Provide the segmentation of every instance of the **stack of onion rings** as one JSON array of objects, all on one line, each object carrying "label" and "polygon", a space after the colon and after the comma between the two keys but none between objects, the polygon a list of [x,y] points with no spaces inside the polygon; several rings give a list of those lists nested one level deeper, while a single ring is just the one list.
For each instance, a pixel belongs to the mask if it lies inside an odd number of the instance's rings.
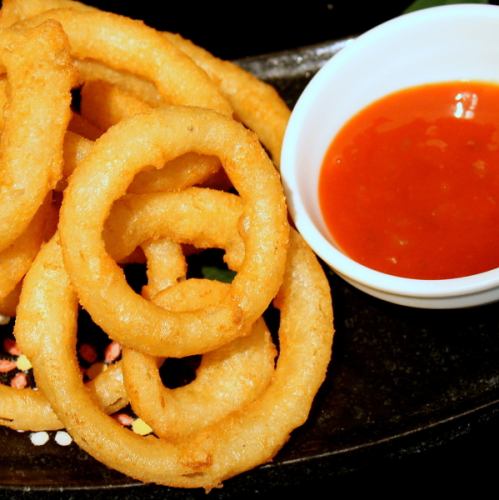
[{"label": "stack of onion rings", "polygon": [[[17,315],[14,332],[19,348],[31,360],[38,389],[0,386],[0,423],[17,430],[53,430],[65,427],[83,449],[105,464],[142,481],[181,487],[214,488],[226,479],[271,459],[296,427],[306,420],[314,397],[326,374],[333,334],[330,289],[321,267],[299,235],[289,228],[284,196],[277,169],[282,139],[289,112],[274,90],[231,63],[222,61],[177,35],[160,33],[136,21],[100,11],[71,0],[4,0],[0,16],[0,59],[7,77],[0,81],[0,121],[3,127],[0,148],[5,181],[0,188],[0,206],[18,222],[12,230],[0,219],[0,233],[11,239],[0,250],[0,314]],[[123,345],[123,357],[85,385],[76,354],[78,305],[83,306],[108,336]],[[189,277],[188,253],[214,248],[223,250],[225,263],[236,274],[231,284]],[[164,358],[203,355],[193,382],[173,390],[164,386],[159,370]],[[127,405],[152,428],[153,436],[139,437],[110,416]],[[131,262],[147,263],[147,282],[139,295],[128,285],[121,266]],[[277,351],[262,315],[272,303],[280,310],[279,347]],[[78,84],[82,103],[77,112],[70,111],[70,90]],[[35,183],[25,165],[39,154]],[[63,192],[59,215],[51,193]],[[41,117],[47,115],[50,134],[43,134]],[[33,79],[19,80],[22,71],[33,74]],[[260,145],[267,147],[274,164]]]}]

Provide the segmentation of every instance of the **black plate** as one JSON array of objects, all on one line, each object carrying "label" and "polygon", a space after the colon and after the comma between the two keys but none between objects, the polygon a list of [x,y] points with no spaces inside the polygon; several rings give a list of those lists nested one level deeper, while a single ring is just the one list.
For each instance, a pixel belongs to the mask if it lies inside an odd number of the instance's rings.
[{"label": "black plate", "polygon": [[[491,420],[498,413],[499,383],[499,315],[495,304],[469,309],[446,311],[417,310],[385,303],[361,293],[327,270],[333,293],[336,332],[333,361],[326,381],[317,397],[308,422],[295,433],[273,462],[226,482],[225,487],[215,496],[228,497],[235,492],[255,492],[285,484],[289,486],[337,476],[373,463],[382,457],[409,455],[448,441],[467,432],[471,423]],[[67,448],[59,447],[51,441],[43,447],[33,447],[27,434],[0,429],[0,441],[3,453],[0,463],[0,483],[6,496],[14,489],[29,491],[94,490],[94,495],[119,488],[116,494],[158,496],[168,492],[171,498],[192,498],[191,493],[166,488],[137,486],[134,481],[101,465],[73,445]],[[291,106],[308,80],[321,65],[348,41],[344,40],[294,51],[241,60],[240,64],[275,85]]]}]

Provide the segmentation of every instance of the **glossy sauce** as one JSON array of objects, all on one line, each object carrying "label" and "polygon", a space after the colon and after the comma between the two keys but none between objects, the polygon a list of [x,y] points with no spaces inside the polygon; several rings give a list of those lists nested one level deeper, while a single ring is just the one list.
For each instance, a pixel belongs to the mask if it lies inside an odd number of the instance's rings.
[{"label": "glossy sauce", "polygon": [[389,274],[419,279],[440,279],[466,276],[499,267],[499,86],[481,82],[450,82],[415,87],[394,93],[370,105],[351,119],[334,139],[324,159],[319,184],[320,205],[327,225],[336,244],[353,259],[369,267]]}]

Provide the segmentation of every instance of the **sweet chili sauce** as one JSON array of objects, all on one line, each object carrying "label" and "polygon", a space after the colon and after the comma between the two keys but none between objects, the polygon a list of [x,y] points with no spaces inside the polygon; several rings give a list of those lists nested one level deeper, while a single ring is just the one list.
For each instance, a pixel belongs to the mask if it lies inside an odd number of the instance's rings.
[{"label": "sweet chili sauce", "polygon": [[370,105],[353,117],[335,137],[324,159],[319,182],[319,196],[322,213],[334,241],[351,258],[371,268],[393,275],[423,279],[442,279],[466,276],[499,267],[499,85],[477,82],[449,82],[415,87],[393,93]]}]

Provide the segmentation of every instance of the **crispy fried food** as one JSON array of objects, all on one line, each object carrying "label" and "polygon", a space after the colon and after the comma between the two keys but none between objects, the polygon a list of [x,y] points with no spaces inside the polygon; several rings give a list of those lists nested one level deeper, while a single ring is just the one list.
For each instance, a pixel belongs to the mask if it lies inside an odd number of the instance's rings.
[{"label": "crispy fried food", "polygon": [[26,229],[14,242],[14,243],[0,253],[0,275],[2,278],[0,281],[0,299],[5,299],[15,288],[19,284],[31,265],[32,262],[36,256],[42,243],[45,239],[49,239],[52,235],[50,219],[54,217],[54,210],[49,196],[38,210]]},{"label": "crispy fried food", "polygon": [[[29,388],[17,389],[0,384],[0,424],[15,430],[26,430],[33,431],[62,429],[63,425],[53,410],[43,392]],[[126,406],[128,402],[128,396],[124,388],[122,371],[120,363],[116,363],[100,374],[94,379],[87,383],[86,386],[92,394],[99,407],[107,414],[112,414]]]},{"label": "crispy fried food", "polygon": [[178,191],[196,185],[203,184],[221,169],[220,161],[216,157],[191,153],[187,153],[169,161],[160,170],[154,169],[141,171],[131,183],[128,189],[128,193],[150,193],[170,191]]},{"label": "crispy fried food", "polygon": [[[233,63],[221,60],[177,34],[162,33],[165,38],[189,57],[208,74],[231,105],[236,117],[257,134],[261,141],[270,152],[275,165],[279,165],[281,145],[290,112],[287,106],[282,100],[273,87],[259,80]],[[82,61],[78,66],[84,80],[104,80],[117,85],[131,92],[153,106],[157,106],[162,102],[160,96],[149,82],[134,75],[116,71],[93,61]],[[71,0],[7,0],[6,5],[15,4],[8,9],[11,20],[25,19],[50,9],[61,8],[70,8],[86,12],[95,10],[91,7]]]},{"label": "crispy fried food", "polygon": [[[200,430],[217,421],[255,399],[268,385],[274,370],[275,349],[264,322],[260,320],[254,324],[252,333],[246,337],[237,339],[216,350],[204,355],[195,380],[186,386],[172,390],[164,387],[158,371],[158,359],[130,349],[124,349],[122,363],[126,387],[133,410],[153,428],[156,435],[166,438],[177,439]],[[149,241],[141,246],[148,260],[148,285],[142,289],[142,296],[152,295],[156,304],[173,311],[195,309],[217,304],[229,290],[227,284],[203,280],[189,279],[176,287],[172,286],[185,278],[187,269],[180,245],[164,238],[156,241]],[[197,198],[201,198],[205,190],[196,189],[193,196],[184,197],[186,204],[193,201],[198,211],[202,211]],[[229,217],[228,224],[237,235],[237,222],[243,210],[239,210],[238,217]],[[210,210],[205,210],[200,217],[203,224],[209,224],[211,217]],[[230,206],[236,196],[220,193]],[[125,224],[131,219],[118,218],[119,211],[110,216],[118,219],[118,223]],[[140,229],[142,225],[140,218],[134,218],[134,222]],[[161,218],[152,218],[159,230]],[[217,228],[210,224],[208,231],[217,232]],[[173,196],[179,203],[182,195]],[[150,196],[155,202],[159,196]],[[189,240],[196,243],[191,234]]]},{"label": "crispy fried food", "polygon": [[176,389],[166,389],[160,379],[156,358],[126,348],[123,353],[123,365],[126,387],[134,411],[153,428],[156,436],[177,441],[185,436],[193,434],[217,422],[233,412],[257,399],[269,384],[274,371],[274,360],[276,352],[269,333],[262,319],[255,323],[251,334],[233,341],[216,350],[204,355],[194,381],[187,385]]},{"label": "crispy fried food", "polygon": [[165,37],[174,45],[187,55],[203,69],[217,85],[221,92],[229,101],[238,119],[257,134],[260,140],[269,151],[275,164],[279,166],[282,141],[290,113],[289,109],[273,87],[263,82],[233,63],[221,60],[215,57],[207,51],[176,34],[164,33]]},{"label": "crispy fried food", "polygon": [[22,286],[22,280],[16,286],[9,294],[4,297],[0,298],[0,315],[8,317],[12,317],[15,316],[15,312],[17,307]]},{"label": "crispy fried food", "polygon": [[147,103],[150,107],[156,107],[165,104],[171,104],[167,97],[161,95],[153,84],[145,79],[123,70],[119,71],[97,61],[89,59],[83,60],[76,60],[75,65],[79,74],[81,84],[92,81],[104,81],[110,84],[114,85]]},{"label": "crispy fried food", "polygon": [[[289,110],[274,90],[233,64],[222,61],[177,35],[157,32],[141,23],[70,0],[4,0],[0,14],[0,118],[0,169],[0,314],[17,315],[13,334],[2,341],[8,357],[1,364],[12,387],[0,385],[0,424],[18,430],[50,430],[65,427],[82,448],[105,464],[142,481],[172,486],[214,488],[226,479],[272,459],[294,429],[306,420],[314,397],[327,371],[333,334],[331,299],[327,280],[313,253],[288,223],[284,194],[277,171],[261,144],[265,146],[277,166]],[[194,381],[173,390],[163,386],[160,369],[163,358],[202,355]],[[210,274],[192,264],[202,249],[223,249],[229,283],[190,277]],[[102,353],[76,333],[79,304],[112,339]],[[121,266],[146,262],[147,284],[135,294]],[[263,316],[272,303],[280,310],[279,356]],[[71,112],[70,86],[78,84],[79,99]],[[121,412],[129,402],[138,419]],[[29,387],[32,364],[37,388]]]},{"label": "crispy fried food", "polygon": [[[271,459],[287,440],[291,431],[305,421],[315,394],[324,378],[329,359],[332,336],[332,315],[328,283],[315,257],[297,234],[293,232],[284,281],[275,304],[281,309],[280,352],[275,373],[270,384],[260,398],[186,440],[174,444],[163,439],[146,439],[133,434],[102,413],[91,396],[83,387],[75,355],[75,329],[76,299],[62,261],[61,251],[56,238],[43,248],[27,276],[15,332],[21,346],[33,362],[36,377],[42,389],[68,430],[81,447],[106,464],[142,481],[182,487],[215,487],[223,480]],[[43,311],[43,320],[33,324],[33,314],[24,314],[25,309]],[[73,394],[70,401],[66,394]]]},{"label": "crispy fried food", "polygon": [[[137,414],[153,428],[156,435],[170,439],[178,439],[198,431],[222,419],[232,412],[255,400],[268,385],[273,374],[276,351],[264,322],[260,319],[254,325],[250,335],[235,340],[216,350],[204,355],[194,381],[187,385],[176,389],[168,389],[164,387],[159,374],[157,362],[155,358],[130,349],[124,349],[122,363],[125,383],[132,407]],[[203,280],[190,279],[182,282],[180,286],[168,288],[154,298],[155,303],[170,310],[180,310],[193,307],[198,308],[217,303],[228,291],[228,284]]]},{"label": "crispy fried food", "polygon": [[[179,190],[204,182],[221,168],[218,158],[192,153],[188,153],[171,161],[160,170],[153,169],[139,173],[127,190],[133,193],[143,193]],[[133,95],[117,86],[101,80],[92,80],[85,83],[81,91],[81,114],[96,126],[104,131],[122,120],[137,114],[150,112],[153,108]]]},{"label": "crispy fried food", "polygon": [[167,288],[172,286],[186,277],[187,271],[187,265],[181,245],[166,238],[156,240],[149,240],[141,243],[141,247],[144,253],[147,263],[147,283],[142,289],[140,294],[149,300],[153,299],[156,295]]},{"label": "crispy fried food", "polygon": [[104,80],[89,80],[83,83],[81,91],[80,113],[95,126],[104,131],[124,119],[133,115],[150,112],[153,108],[144,101],[123,89]]},{"label": "crispy fried food", "polygon": [[[96,322],[114,339],[131,348],[139,345],[144,352],[155,355],[180,357],[212,350],[238,335],[261,315],[278,289],[283,275],[288,234],[288,227],[284,197],[278,176],[253,134],[234,122],[210,111],[190,108],[165,108],[146,115],[138,115],[111,128],[96,144],[82,164],[73,174],[65,194],[59,226],[66,265],[81,302]],[[245,261],[231,287],[231,294],[218,306],[194,312],[170,313],[148,302],[133,292],[127,284],[122,272],[105,251],[101,233],[113,201],[123,195],[132,179],[146,164],[160,168],[165,162],[193,150],[200,153],[219,157],[231,181],[244,201],[243,239],[245,243]],[[116,307],[135,313],[116,316]],[[131,143],[126,137],[135,137]],[[128,147],[123,149],[123,140]]]},{"label": "crispy fried food", "polygon": [[241,200],[233,194],[212,190],[193,187],[179,192],[159,193],[140,195],[126,195],[115,203],[105,224],[103,235],[108,253],[117,261],[122,261],[142,243],[162,236],[176,242],[195,246],[200,249],[217,248],[224,248],[226,252],[224,259],[231,269],[238,270],[242,265],[244,258],[244,245],[240,234],[241,229],[236,230],[243,214]]},{"label": "crispy fried food", "polygon": [[93,141],[89,140],[78,134],[68,131],[64,137],[63,156],[64,160],[63,167],[63,177],[65,181],[70,176],[77,166],[88,154],[93,146]]},{"label": "crispy fried food", "polygon": [[7,82],[10,97],[5,112],[9,117],[5,122],[0,141],[0,239],[0,251],[6,250],[25,231],[43,202],[62,174],[62,143],[66,127],[70,117],[70,91],[74,76],[66,37],[60,26],[55,21],[48,21],[32,29],[13,28],[2,32],[0,39],[0,60],[7,73]]},{"label": "crispy fried food", "polygon": [[159,92],[167,101],[175,104],[205,107],[230,116],[232,112],[230,105],[222,96],[206,74],[185,55],[157,32],[141,23],[119,15],[95,10],[69,9],[57,9],[44,12],[22,22],[31,25],[36,25],[47,19],[53,19],[61,24],[70,41],[72,56],[77,59],[95,59],[112,68],[131,72],[155,84]]}]

